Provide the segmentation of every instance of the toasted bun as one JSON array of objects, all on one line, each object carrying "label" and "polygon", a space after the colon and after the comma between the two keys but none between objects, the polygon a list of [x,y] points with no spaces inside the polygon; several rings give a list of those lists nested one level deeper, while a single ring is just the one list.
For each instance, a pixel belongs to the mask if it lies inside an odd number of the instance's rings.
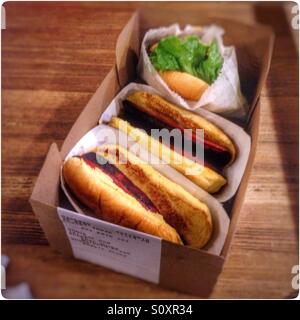
[{"label": "toasted bun", "polygon": [[[159,71],[160,76],[165,82],[169,88],[187,100],[198,101],[209,86],[209,84],[199,78],[189,74],[185,72],[175,71]],[[154,51],[158,44],[159,43],[154,43],[150,48],[150,52]]]},{"label": "toasted bun", "polygon": [[[193,196],[180,186],[163,176],[151,166],[121,147],[116,145],[102,145],[96,149],[104,157],[115,164],[134,184],[144,192],[156,207],[167,222],[176,229],[179,234],[186,244],[197,248],[201,248],[207,243],[211,236],[212,232],[212,220],[210,212],[207,206],[202,202]],[[123,163],[125,159],[128,163]]]},{"label": "toasted bun", "polygon": [[196,77],[185,72],[175,71],[164,71],[159,73],[161,77],[165,82],[169,88],[187,100],[198,101],[209,86],[206,82]]},{"label": "toasted bun", "polygon": [[175,122],[183,128],[198,129],[204,129],[206,138],[211,141],[227,149],[231,155],[231,163],[235,158],[237,153],[235,145],[229,137],[218,127],[201,116],[173,104],[157,95],[142,91],[137,91],[127,97],[127,100],[134,104],[139,109],[156,118],[167,122],[171,120]]},{"label": "toasted bun", "polygon": [[122,131],[132,138],[142,146],[164,161],[184,175],[190,180],[203,189],[210,193],[217,193],[226,183],[226,179],[218,173],[191,160],[174,151],[150,136],[143,131],[130,125],[128,122],[117,117],[113,117],[109,123],[109,125]]},{"label": "toasted bun", "polygon": [[133,197],[124,191],[115,184],[110,177],[97,168],[92,168],[82,159],[78,157],[69,158],[64,164],[63,169],[63,175],[67,184],[75,195],[86,205],[94,211],[102,219],[126,227],[154,235],[174,243],[181,244],[182,242],[176,230],[166,223],[161,215],[148,211]]}]

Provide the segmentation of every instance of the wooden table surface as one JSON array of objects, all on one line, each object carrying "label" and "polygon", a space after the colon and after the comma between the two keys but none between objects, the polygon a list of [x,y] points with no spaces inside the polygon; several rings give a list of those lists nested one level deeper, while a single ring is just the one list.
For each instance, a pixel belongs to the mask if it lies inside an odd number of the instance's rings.
[{"label": "wooden table surface", "polygon": [[[35,298],[187,298],[191,296],[168,290],[103,268],[62,256],[51,249],[29,205],[28,200],[50,143],[54,141],[60,145],[81,111],[114,63],[114,52],[117,36],[139,3],[5,3],[6,13],[6,30],[2,30],[2,250],[12,259],[7,272],[7,285],[14,285],[27,280]],[[278,298],[291,297],[296,294],[291,287],[292,267],[298,263],[298,106],[299,102],[298,79],[298,54],[289,31],[289,24],[280,5],[241,3],[230,4],[198,3],[166,4],[181,9],[201,10],[209,15],[235,19],[251,23],[256,21],[271,25],[276,33],[275,50],[268,79],[261,95],[262,107],[260,132],[256,158],[237,230],[229,256],[212,296],[214,298]]]}]

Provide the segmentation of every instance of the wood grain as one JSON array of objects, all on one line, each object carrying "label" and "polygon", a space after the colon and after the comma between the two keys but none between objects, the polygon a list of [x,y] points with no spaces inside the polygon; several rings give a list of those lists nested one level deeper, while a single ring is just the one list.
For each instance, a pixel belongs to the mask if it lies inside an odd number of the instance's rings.
[{"label": "wood grain", "polygon": [[25,3],[5,3],[7,28],[2,31],[2,242],[3,252],[10,256],[11,264],[7,271],[7,284],[11,285],[24,281],[28,281],[36,298],[187,298],[191,296],[163,289],[156,286],[106,269],[63,257],[51,250],[28,202],[29,197],[48,148],[53,140],[60,145],[84,106],[114,63],[114,47],[119,33],[137,6],[167,6],[172,10],[200,10],[208,15],[236,19],[249,23],[259,22],[271,25],[276,33],[275,49],[269,76],[261,96],[262,106],[261,125],[256,158],[237,230],[229,256],[212,296],[214,298],[278,298],[291,297],[296,294],[291,287],[291,267],[298,263],[298,170],[299,162],[298,136],[299,100],[298,57],[281,5],[275,5],[243,3],[172,3],[164,4],[142,3]]}]

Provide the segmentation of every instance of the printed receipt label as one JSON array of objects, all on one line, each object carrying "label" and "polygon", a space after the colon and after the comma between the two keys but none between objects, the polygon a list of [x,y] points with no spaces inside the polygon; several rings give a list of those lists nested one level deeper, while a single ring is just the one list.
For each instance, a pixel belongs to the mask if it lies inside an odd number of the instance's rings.
[{"label": "printed receipt label", "polygon": [[161,239],[156,237],[109,223],[92,217],[79,214],[62,208],[58,208],[58,213],[66,231],[69,240],[75,257],[79,259],[93,263],[155,283],[159,283],[161,251]]}]

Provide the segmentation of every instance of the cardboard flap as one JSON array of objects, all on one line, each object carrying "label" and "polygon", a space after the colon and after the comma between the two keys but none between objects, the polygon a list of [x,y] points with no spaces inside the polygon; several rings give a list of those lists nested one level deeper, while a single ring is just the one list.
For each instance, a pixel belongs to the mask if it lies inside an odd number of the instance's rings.
[{"label": "cardboard flap", "polygon": [[247,164],[240,186],[234,200],[233,206],[231,211],[232,213],[231,220],[228,233],[221,255],[225,257],[228,253],[236,228],[238,221],[240,217],[240,213],[244,200],[250,176],[254,162],[256,151],[258,136],[259,132],[260,114],[261,105],[260,107],[260,101],[258,101],[254,110],[253,115],[249,124],[247,131],[251,134],[252,140],[252,145]]},{"label": "cardboard flap", "polygon": [[116,63],[119,82],[120,86],[123,87],[128,83],[136,78],[136,67],[138,62],[138,58],[140,49],[139,26],[139,13],[135,12],[121,32],[117,40],[116,47]]},{"label": "cardboard flap", "polygon": [[271,63],[271,59],[273,52],[275,37],[274,33],[273,32],[270,28],[266,27],[265,26],[265,30],[267,33],[267,37],[261,40],[262,41],[256,44],[262,46],[263,46],[264,50],[263,49],[264,55],[261,62],[261,67],[262,71],[261,71],[259,79],[255,89],[253,97],[252,102],[248,111],[247,123],[249,123],[250,122],[259,99],[260,93],[267,79]]},{"label": "cardboard flap", "polygon": [[66,235],[64,227],[58,216],[57,212],[57,208],[35,200],[31,199],[31,205],[34,212],[39,221],[40,225],[45,233],[45,235],[50,244],[53,249],[63,253],[68,256],[73,256],[72,249],[69,240]]},{"label": "cardboard flap", "polygon": [[63,160],[74,145],[90,130],[97,125],[100,116],[105,109],[120,89],[117,76],[116,67],[114,66],[108,73],[97,90],[88,103],[74,124],[66,138],[63,143],[61,150],[61,156]]},{"label": "cardboard flap", "polygon": [[160,284],[166,287],[193,294],[197,294],[203,297],[207,297],[210,295],[218,276],[222,270],[224,262],[224,258],[220,256],[212,255],[204,251],[195,249],[185,246],[176,245],[166,241],[162,241],[161,265],[160,270]]},{"label": "cardboard flap", "polygon": [[42,168],[37,179],[36,183],[30,198],[30,202],[34,201],[38,201],[52,206],[58,206],[59,201],[59,197],[60,169],[62,160],[56,143],[52,143],[50,147],[45,160]]}]

